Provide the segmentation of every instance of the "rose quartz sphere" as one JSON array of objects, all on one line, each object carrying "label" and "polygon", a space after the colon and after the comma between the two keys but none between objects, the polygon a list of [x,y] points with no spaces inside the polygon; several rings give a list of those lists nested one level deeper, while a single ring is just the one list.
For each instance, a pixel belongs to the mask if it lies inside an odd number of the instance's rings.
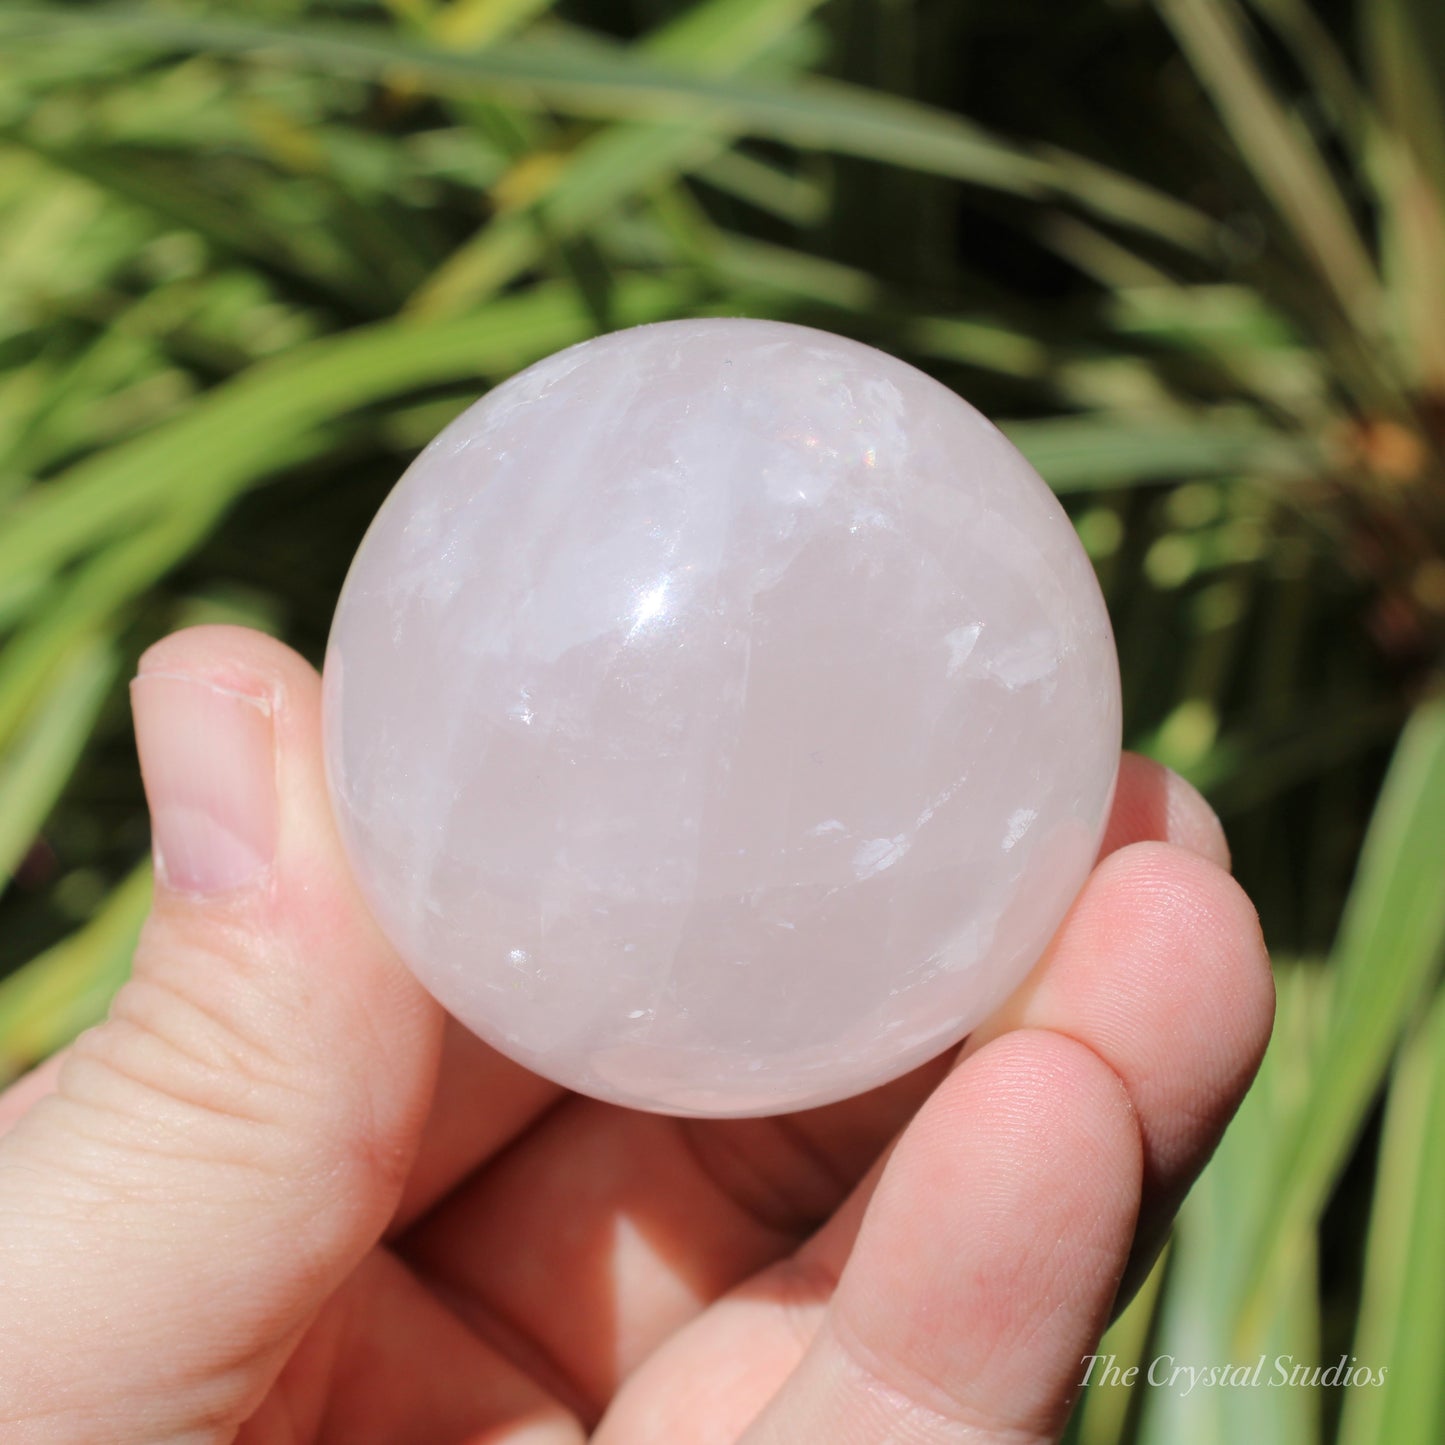
[{"label": "rose quartz sphere", "polygon": [[797,325],[716,319],[652,324],[573,346],[497,387],[443,431],[402,478],[365,537],[339,601],[325,668],[326,749],[333,803],[359,884],[382,928],[419,979],[460,1020],[503,1054],[575,1090],[626,1105],[681,1114],[746,1115],[816,1106],[888,1081],[956,1043],[1019,984],[1056,929],[1093,862],[1113,792],[1121,736],[1117,662],[1100,589],[1063,509],[1019,453],[980,413],[915,368],[865,345]]}]

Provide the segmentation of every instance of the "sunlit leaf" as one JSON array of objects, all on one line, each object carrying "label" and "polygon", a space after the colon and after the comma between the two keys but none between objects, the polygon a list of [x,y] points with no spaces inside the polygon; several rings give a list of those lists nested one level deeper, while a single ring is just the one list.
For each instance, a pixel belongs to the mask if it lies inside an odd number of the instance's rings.
[{"label": "sunlit leaf", "polygon": [[1352,1354],[1371,1379],[1348,1390],[1339,1437],[1340,1445],[1436,1445],[1445,1435],[1445,1376],[1439,1366],[1445,1350],[1445,1231],[1441,1227],[1442,1202],[1445,1198],[1445,991],[1440,991],[1401,1054],[1390,1091],[1370,1222],[1359,1325]]},{"label": "sunlit leaf", "polygon": [[148,863],[138,868],[111,893],[95,916],[84,926],[0,982],[0,1087],[72,1040],[78,1032],[101,1020],[113,994],[128,974],[137,938],[151,899],[151,868]]},{"label": "sunlit leaf", "polygon": [[1393,1050],[1445,956],[1445,888],[1440,887],[1440,862],[1445,856],[1445,699],[1421,703],[1402,736],[1367,836],[1332,962],[1335,980],[1325,1048],[1331,1064],[1317,1075],[1297,1124],[1276,1142],[1274,1207],[1257,1227],[1239,1336],[1247,1344],[1258,1340],[1263,1320],[1281,1282],[1300,1267],[1300,1256],[1356,1139],[1363,1119],[1384,1078]]}]

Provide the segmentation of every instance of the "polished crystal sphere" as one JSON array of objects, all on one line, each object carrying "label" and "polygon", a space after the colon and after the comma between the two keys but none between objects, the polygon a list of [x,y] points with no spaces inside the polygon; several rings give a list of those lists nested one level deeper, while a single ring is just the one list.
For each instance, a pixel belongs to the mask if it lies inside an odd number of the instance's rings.
[{"label": "polished crystal sphere", "polygon": [[530,367],[465,411],[421,454],[381,509],[349,571],[324,669],[326,748],[333,803],[358,881],[381,926],[421,982],[462,1022],[503,1053],[572,1089],[634,1107],[698,1115],[759,1114],[822,1104],[887,1081],[955,1043],[1013,991],[1040,954],[1091,867],[1111,800],[1121,739],[1117,666],[1108,618],[1090,565],[1058,501],[1001,432],[954,394],[910,365],[856,342],[793,324],[715,319],[654,324],[593,339]]}]

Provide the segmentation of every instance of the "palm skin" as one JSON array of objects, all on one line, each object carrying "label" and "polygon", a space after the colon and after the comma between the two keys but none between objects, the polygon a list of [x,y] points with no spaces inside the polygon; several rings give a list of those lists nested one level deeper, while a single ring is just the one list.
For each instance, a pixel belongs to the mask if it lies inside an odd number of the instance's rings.
[{"label": "palm skin", "polygon": [[1269,1035],[1273,989],[1253,910],[1228,873],[1224,839],[1210,810],[1179,778],[1128,754],[1100,861],[1041,963],[1005,1007],[952,1055],[858,1099],[779,1118],[684,1122],[565,1094],[450,1024],[397,963],[357,899],[324,804],[315,672],[276,642],[232,628],[200,628],[166,639],[144,658],[135,712],[153,813],[166,806],[161,749],[222,747],[224,729],[204,734],[144,682],[147,675],[265,700],[274,740],[280,823],[275,858],[254,885],[203,896],[162,883],[128,983],[104,1023],[0,1098],[0,1317],[28,1321],[24,1336],[0,1338],[0,1420],[16,1441],[242,1441],[251,1444],[697,1445],[1052,1440],[1064,1425],[1088,1352],[1153,1260],[1174,1210],[1245,1092]]}]

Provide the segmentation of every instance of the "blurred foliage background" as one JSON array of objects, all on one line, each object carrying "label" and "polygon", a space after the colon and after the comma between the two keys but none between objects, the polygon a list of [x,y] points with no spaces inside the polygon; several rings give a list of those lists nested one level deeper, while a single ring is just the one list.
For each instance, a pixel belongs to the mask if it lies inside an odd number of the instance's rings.
[{"label": "blurred foliage background", "polygon": [[1280,1025],[1258,1087],[1182,1214],[1170,1251],[1105,1344],[1121,1365],[1153,1358],[1389,1367],[1385,1386],[1087,1391],[1070,1428],[1078,1442],[1417,1442],[1445,1440],[1445,709],[1438,697],[1445,628],[1445,7],[1428,0],[429,0],[153,0],[120,9],[73,3],[0,8],[0,881],[0,1083],[96,1019],[123,973],[148,894],[145,827],[124,687],[142,647],[180,624],[227,618],[270,629],[318,659],[346,563],[379,501],[415,451],[474,395],[521,366],[585,335],[648,319],[712,313],[778,316],[846,332],[913,360],[999,419],[1068,504],[1108,594],[1120,642],[1129,741],[1192,777],[1221,811],[1277,961]]}]

